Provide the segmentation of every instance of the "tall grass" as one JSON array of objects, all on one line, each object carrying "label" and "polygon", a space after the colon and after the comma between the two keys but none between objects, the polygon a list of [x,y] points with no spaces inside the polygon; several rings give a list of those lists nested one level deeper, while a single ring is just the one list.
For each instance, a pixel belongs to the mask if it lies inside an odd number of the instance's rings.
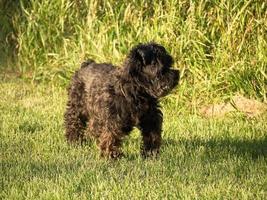
[{"label": "tall grass", "polygon": [[92,58],[100,62],[112,62],[119,65],[131,47],[140,42],[155,41],[166,46],[175,59],[175,67],[180,68],[182,72],[182,81],[177,97],[181,100],[190,98],[193,105],[198,104],[207,99],[214,99],[218,96],[228,97],[235,92],[241,92],[248,96],[254,96],[266,102],[267,84],[267,2],[260,0],[235,0],[231,1],[223,0],[198,1],[188,0],[150,1],[138,0],[130,1],[104,0],[100,1],[82,0],[77,1],[65,0],[49,0],[33,1],[19,0],[20,12],[12,16],[12,23],[17,36],[18,52],[18,70],[25,76],[29,76],[35,80],[61,80],[66,83],[73,71],[78,68],[81,61],[87,58]]}]

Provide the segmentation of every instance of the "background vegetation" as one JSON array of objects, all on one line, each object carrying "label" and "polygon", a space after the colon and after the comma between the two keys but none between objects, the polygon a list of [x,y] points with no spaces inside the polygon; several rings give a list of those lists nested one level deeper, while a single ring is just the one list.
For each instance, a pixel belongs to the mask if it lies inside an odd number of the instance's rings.
[{"label": "background vegetation", "polygon": [[180,68],[184,77],[178,96],[187,101],[189,97],[195,104],[207,97],[211,99],[219,95],[223,95],[238,91],[247,95],[256,97],[266,101],[267,69],[267,2],[260,0],[235,0],[231,1],[221,0],[199,1],[178,0],[162,1],[143,1],[139,0],[129,1],[105,0],[101,1],[79,0],[23,1],[25,0],[10,1],[2,0],[1,6],[2,26],[1,37],[2,51],[8,52],[11,57],[16,58],[15,62],[11,67],[25,77],[29,77],[35,80],[57,80],[61,79],[66,83],[74,70],[79,67],[79,63],[86,58],[92,58],[100,62],[110,62],[120,65],[131,47],[139,42],[155,41],[164,45],[175,58],[175,67]]},{"label": "background vegetation", "polygon": [[[251,120],[241,113],[236,113],[222,118],[208,119],[201,117],[197,111],[205,104],[231,99],[237,93],[267,103],[267,2],[262,0],[170,0],[166,1],[138,0],[129,1],[107,0],[12,0],[0,0],[0,100],[0,167],[0,199],[154,199],[264,199],[267,195],[267,125],[267,113]],[[94,143],[86,146],[74,147],[67,145],[64,138],[63,115],[66,99],[65,89],[71,76],[85,58],[92,58],[99,62],[111,62],[119,66],[134,44],[153,41],[163,44],[175,59],[175,67],[181,70],[182,77],[180,85],[174,93],[163,99],[164,124],[163,133],[164,143],[161,156],[158,160],[142,160],[139,155],[140,136],[136,129],[124,146],[127,157],[117,162],[110,162],[99,158],[97,149]]]}]

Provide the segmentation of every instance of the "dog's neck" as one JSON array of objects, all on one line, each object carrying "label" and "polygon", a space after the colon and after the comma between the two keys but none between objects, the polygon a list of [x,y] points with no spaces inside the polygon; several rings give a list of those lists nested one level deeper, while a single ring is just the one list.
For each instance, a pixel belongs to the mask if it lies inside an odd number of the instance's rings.
[{"label": "dog's neck", "polygon": [[131,78],[126,78],[123,76],[119,76],[117,82],[118,80],[118,86],[117,90],[126,100],[127,101],[135,103],[140,102],[140,103],[150,101],[157,101],[157,99],[147,93],[145,88],[139,85],[139,81]]}]

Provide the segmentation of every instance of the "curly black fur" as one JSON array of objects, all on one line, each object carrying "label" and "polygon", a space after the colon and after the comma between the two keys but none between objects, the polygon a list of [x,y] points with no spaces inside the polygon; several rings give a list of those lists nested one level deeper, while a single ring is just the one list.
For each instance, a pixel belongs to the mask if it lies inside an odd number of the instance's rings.
[{"label": "curly black fur", "polygon": [[118,68],[110,64],[103,63],[99,64],[91,60],[82,63],[81,67],[74,75],[68,91],[68,98],[67,109],[65,113],[65,118],[66,136],[69,142],[80,141],[85,139],[89,136],[94,136],[97,140],[102,155],[112,158],[115,158],[121,155],[120,147],[123,137],[129,134],[134,127],[138,127],[141,130],[143,141],[141,152],[143,156],[147,156],[151,154],[158,154],[161,143],[161,136],[163,116],[159,106],[158,99],[166,95],[178,84],[179,78],[179,71],[171,68],[173,61],[172,57],[168,54],[163,46],[155,43],[139,44],[131,50],[122,68]]}]

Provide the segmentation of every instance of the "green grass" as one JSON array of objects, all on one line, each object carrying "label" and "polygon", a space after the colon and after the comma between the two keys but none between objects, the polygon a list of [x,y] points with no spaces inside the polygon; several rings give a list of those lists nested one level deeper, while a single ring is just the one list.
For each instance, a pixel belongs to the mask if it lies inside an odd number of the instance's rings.
[{"label": "green grass", "polygon": [[[0,199],[232,199],[267,199],[267,112],[256,118],[248,119],[243,114],[238,113],[220,118],[207,119],[200,116],[198,111],[203,105],[230,100],[236,93],[267,103],[267,2],[260,0],[226,0],[194,1],[184,0],[150,1],[139,0],[127,1],[109,0],[39,0],[0,0],[0,9],[0,160],[1,164],[0,177]],[[67,144],[64,137],[63,116],[66,100],[66,87],[72,74],[84,59],[91,58],[99,62],[111,62],[120,66],[132,46],[140,42],[154,41],[164,45],[174,58],[175,62],[174,67],[181,70],[181,81],[179,87],[169,96],[162,100],[162,108],[164,113],[163,144],[160,158],[144,160],[139,156],[140,136],[138,129],[126,140],[123,147],[126,157],[117,161],[108,161],[100,158],[95,143],[74,147]]]},{"label": "green grass", "polygon": [[1,82],[0,91],[2,95],[0,102],[1,169],[0,174],[1,180],[0,199],[180,199],[265,199],[267,194],[267,117],[266,113],[259,118],[249,119],[240,114],[223,118],[211,119],[206,119],[186,111],[179,103],[172,102],[172,96],[163,100],[164,123],[163,134],[164,142],[159,159],[144,160],[139,156],[140,135],[137,130],[126,140],[123,147],[126,157],[117,161],[110,161],[99,158],[99,153],[94,143],[83,146],[69,146],[64,138],[63,115],[66,99],[65,89],[51,84],[29,84],[20,80]]}]

